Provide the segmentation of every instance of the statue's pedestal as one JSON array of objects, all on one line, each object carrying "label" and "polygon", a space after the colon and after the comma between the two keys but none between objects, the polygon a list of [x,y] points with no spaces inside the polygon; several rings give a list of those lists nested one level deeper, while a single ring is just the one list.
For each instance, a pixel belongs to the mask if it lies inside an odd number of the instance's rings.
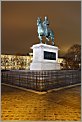
[{"label": "statue's pedestal", "polygon": [[58,58],[58,47],[45,44],[41,43],[40,44],[36,44],[31,47],[32,50],[33,48],[33,60],[30,66],[30,70],[60,70],[60,64],[57,62]]}]

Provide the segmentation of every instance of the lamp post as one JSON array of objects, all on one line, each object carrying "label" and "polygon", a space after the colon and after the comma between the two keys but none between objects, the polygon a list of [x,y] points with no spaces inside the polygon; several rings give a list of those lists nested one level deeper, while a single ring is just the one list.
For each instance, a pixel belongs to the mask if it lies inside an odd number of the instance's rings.
[{"label": "lamp post", "polygon": [[77,59],[77,55],[75,55],[75,62]]}]

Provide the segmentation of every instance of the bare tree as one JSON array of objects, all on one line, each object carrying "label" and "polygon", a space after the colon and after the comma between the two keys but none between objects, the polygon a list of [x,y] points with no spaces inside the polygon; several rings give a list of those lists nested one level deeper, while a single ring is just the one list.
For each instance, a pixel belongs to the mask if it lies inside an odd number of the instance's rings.
[{"label": "bare tree", "polygon": [[65,55],[66,63],[66,67],[72,69],[76,69],[80,68],[81,64],[81,45],[77,44],[75,44],[69,48],[67,53]]}]

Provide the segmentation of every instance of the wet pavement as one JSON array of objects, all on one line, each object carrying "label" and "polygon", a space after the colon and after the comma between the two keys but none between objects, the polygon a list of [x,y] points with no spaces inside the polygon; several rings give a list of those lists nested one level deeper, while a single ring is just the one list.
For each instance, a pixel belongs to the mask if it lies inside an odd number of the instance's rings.
[{"label": "wet pavement", "polygon": [[49,92],[51,93],[41,94],[33,93],[29,91],[25,91],[14,88],[8,86],[2,85],[2,101],[1,105],[2,109],[2,116],[1,114],[2,120],[80,120],[81,114],[81,96],[81,86],[71,87],[73,88],[64,89],[57,91]]}]

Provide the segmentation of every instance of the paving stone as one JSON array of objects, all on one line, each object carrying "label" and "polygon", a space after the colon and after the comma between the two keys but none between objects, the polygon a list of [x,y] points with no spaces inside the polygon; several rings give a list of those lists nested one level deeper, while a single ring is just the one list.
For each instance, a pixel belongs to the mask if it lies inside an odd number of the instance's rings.
[{"label": "paving stone", "polygon": [[79,86],[71,88],[58,91],[55,91],[41,95],[34,93],[17,89],[2,85],[2,101],[1,105],[2,109],[2,114],[1,116],[2,120],[35,120],[80,120],[81,116],[81,95],[80,91],[81,87]]}]

